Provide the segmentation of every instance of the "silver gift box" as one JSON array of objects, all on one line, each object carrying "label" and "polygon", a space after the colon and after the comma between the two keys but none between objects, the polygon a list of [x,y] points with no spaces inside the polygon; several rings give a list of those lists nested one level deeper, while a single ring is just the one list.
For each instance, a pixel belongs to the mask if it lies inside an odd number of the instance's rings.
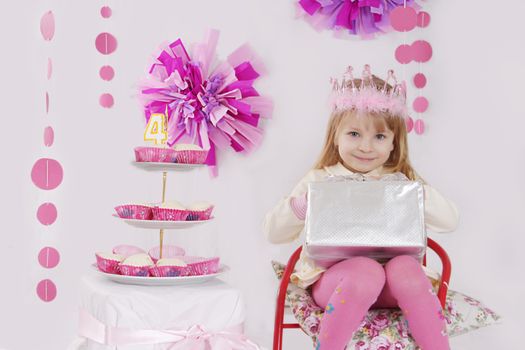
[{"label": "silver gift box", "polygon": [[367,181],[366,177],[331,177],[324,181],[310,183],[308,189],[308,203],[305,227],[306,237],[306,253],[321,265],[356,256],[364,256],[383,261],[399,255],[409,255],[421,260],[425,253],[427,240],[424,222],[424,197],[422,184],[414,181],[392,181],[388,179]]}]

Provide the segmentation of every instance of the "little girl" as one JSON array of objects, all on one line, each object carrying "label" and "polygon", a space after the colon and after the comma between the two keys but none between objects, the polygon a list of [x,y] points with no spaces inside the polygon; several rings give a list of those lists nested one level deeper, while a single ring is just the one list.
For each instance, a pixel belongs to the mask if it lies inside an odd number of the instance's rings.
[{"label": "little girl", "polygon": [[[405,120],[407,113],[404,85],[397,84],[391,70],[386,82],[372,75],[367,64],[362,79],[354,79],[350,66],[341,85],[334,80],[333,111],[328,126],[325,143],[319,160],[313,169],[302,179],[289,196],[282,199],[275,208],[267,214],[264,224],[264,230],[271,243],[286,243],[298,238],[303,230],[307,204],[307,190],[309,182],[321,180],[330,175],[349,175],[356,173],[377,177],[392,173],[402,173],[410,180],[422,181],[409,163]],[[291,281],[303,288],[311,286],[314,301],[326,310],[321,321],[316,350],[342,350],[352,337],[370,308],[401,308],[408,323],[411,334],[422,350],[450,350],[441,305],[420,263],[411,256],[397,256],[383,265],[367,257],[355,257],[344,260],[326,269],[316,265],[314,261],[307,257],[304,248]],[[426,229],[436,232],[450,232],[456,228],[458,221],[457,208],[429,185],[424,184],[424,213]],[[394,79],[394,85],[387,84]]]}]

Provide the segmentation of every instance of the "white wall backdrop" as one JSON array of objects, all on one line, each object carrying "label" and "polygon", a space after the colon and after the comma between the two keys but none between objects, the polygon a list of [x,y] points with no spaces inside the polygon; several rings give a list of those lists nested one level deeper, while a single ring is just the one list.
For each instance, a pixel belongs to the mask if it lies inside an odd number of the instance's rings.
[{"label": "white wall backdrop", "polygon": [[[206,199],[216,203],[216,222],[183,238],[194,245],[211,242],[213,248],[232,269],[225,280],[243,291],[248,310],[247,333],[266,347],[271,347],[274,301],[277,285],[270,266],[270,259],[284,259],[299,245],[273,246],[261,235],[261,223],[265,214],[309,170],[320,150],[328,115],[326,103],[329,76],[338,76],[349,63],[357,67],[369,62],[378,74],[392,67],[409,80],[416,71],[415,63],[404,69],[392,59],[395,47],[403,41],[402,34],[391,34],[372,41],[352,41],[335,39],[327,32],[319,34],[302,21],[294,20],[293,0],[93,1],[2,1],[0,83],[2,109],[0,218],[1,226],[0,263],[3,271],[0,295],[0,348],[15,350],[66,348],[75,335],[80,277],[88,272],[96,250],[107,250],[121,242],[149,247],[155,245],[157,234],[126,227],[111,217],[113,206],[129,200],[155,201],[160,198],[161,174],[147,173],[131,166],[132,148],[142,142],[143,118],[135,96],[137,82],[145,75],[148,61],[160,43],[182,37],[186,44],[200,40],[208,27],[222,30],[217,52],[223,58],[243,42],[249,42],[266,63],[269,74],[256,84],[259,91],[275,99],[274,119],[266,123],[264,145],[249,158],[230,153],[220,153],[220,177],[211,180],[205,171],[169,175],[168,198],[184,201]],[[433,60],[423,66],[429,82],[423,93],[431,102],[425,117],[427,132],[424,136],[410,135],[411,158],[417,170],[432,184],[457,203],[461,211],[461,225],[455,234],[433,237],[448,250],[453,263],[452,288],[478,298],[505,317],[503,323],[452,340],[453,349],[521,349],[525,287],[523,280],[525,169],[525,148],[523,100],[525,73],[525,50],[522,44],[523,30],[519,25],[525,6],[520,0],[488,5],[473,0],[456,2],[428,1],[423,4],[433,18],[428,29],[408,34],[409,41],[424,38],[434,46]],[[55,144],[47,153],[63,163],[65,176],[61,187],[45,195],[30,182],[32,163],[44,155],[42,133],[47,124],[55,127]],[[56,203],[58,210],[58,221],[45,231],[37,221],[34,214],[43,197]],[[120,43],[115,54],[105,58],[94,49],[95,36],[104,30],[113,33]],[[53,245],[62,253],[59,267],[46,271],[37,264],[38,250],[45,245]],[[46,10],[55,12],[57,34],[51,43],[44,43],[39,32],[39,19]],[[56,301],[41,303],[35,291],[38,280],[51,277],[59,287]],[[293,331],[284,339],[289,349],[309,348],[307,337]],[[108,110],[98,106],[98,94],[107,91],[115,95],[115,107]],[[117,73],[111,84],[98,78],[99,67],[110,63]],[[54,60],[54,74],[50,84],[44,79],[48,55]],[[100,7],[107,4],[114,10],[111,20],[103,20],[99,14]],[[49,117],[44,114],[44,92],[48,86],[52,100]],[[177,233],[168,232],[169,240],[177,242]]]}]

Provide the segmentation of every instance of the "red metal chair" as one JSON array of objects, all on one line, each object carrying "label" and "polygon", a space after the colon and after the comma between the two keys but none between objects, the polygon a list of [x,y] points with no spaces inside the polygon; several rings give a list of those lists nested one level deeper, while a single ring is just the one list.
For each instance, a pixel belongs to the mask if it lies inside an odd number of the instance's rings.
[{"label": "red metal chair", "polygon": [[[300,246],[290,257],[283,275],[280,284],[277,300],[274,329],[274,333],[273,350],[282,350],[283,329],[300,328],[299,323],[284,323],[284,313],[286,292],[288,287],[291,275],[299,258],[302,248]],[[445,307],[446,298],[451,272],[451,262],[445,250],[436,242],[429,238],[427,240],[428,247],[436,253],[441,260],[442,268],[440,284],[437,295],[443,308]],[[423,265],[426,265],[426,255],[423,260]]]}]

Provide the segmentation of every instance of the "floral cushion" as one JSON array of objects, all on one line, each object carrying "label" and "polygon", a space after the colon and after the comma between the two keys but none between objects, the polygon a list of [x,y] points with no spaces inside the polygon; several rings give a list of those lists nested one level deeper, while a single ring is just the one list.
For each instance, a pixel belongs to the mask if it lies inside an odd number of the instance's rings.
[{"label": "floral cushion", "polygon": [[[399,309],[375,309],[369,311],[358,330],[346,348],[354,350],[370,350],[393,349],[414,350],[418,349],[409,333],[407,323]],[[447,333],[451,337],[463,334],[476,329],[496,323],[500,320],[500,316],[484,306],[478,301],[461,293],[449,290],[447,295],[446,306],[444,313],[447,324]],[[316,304],[308,291],[289,283],[286,300],[303,331],[315,340],[318,333],[320,321],[324,311]],[[278,278],[281,279],[284,272],[285,265],[271,261]]]}]

